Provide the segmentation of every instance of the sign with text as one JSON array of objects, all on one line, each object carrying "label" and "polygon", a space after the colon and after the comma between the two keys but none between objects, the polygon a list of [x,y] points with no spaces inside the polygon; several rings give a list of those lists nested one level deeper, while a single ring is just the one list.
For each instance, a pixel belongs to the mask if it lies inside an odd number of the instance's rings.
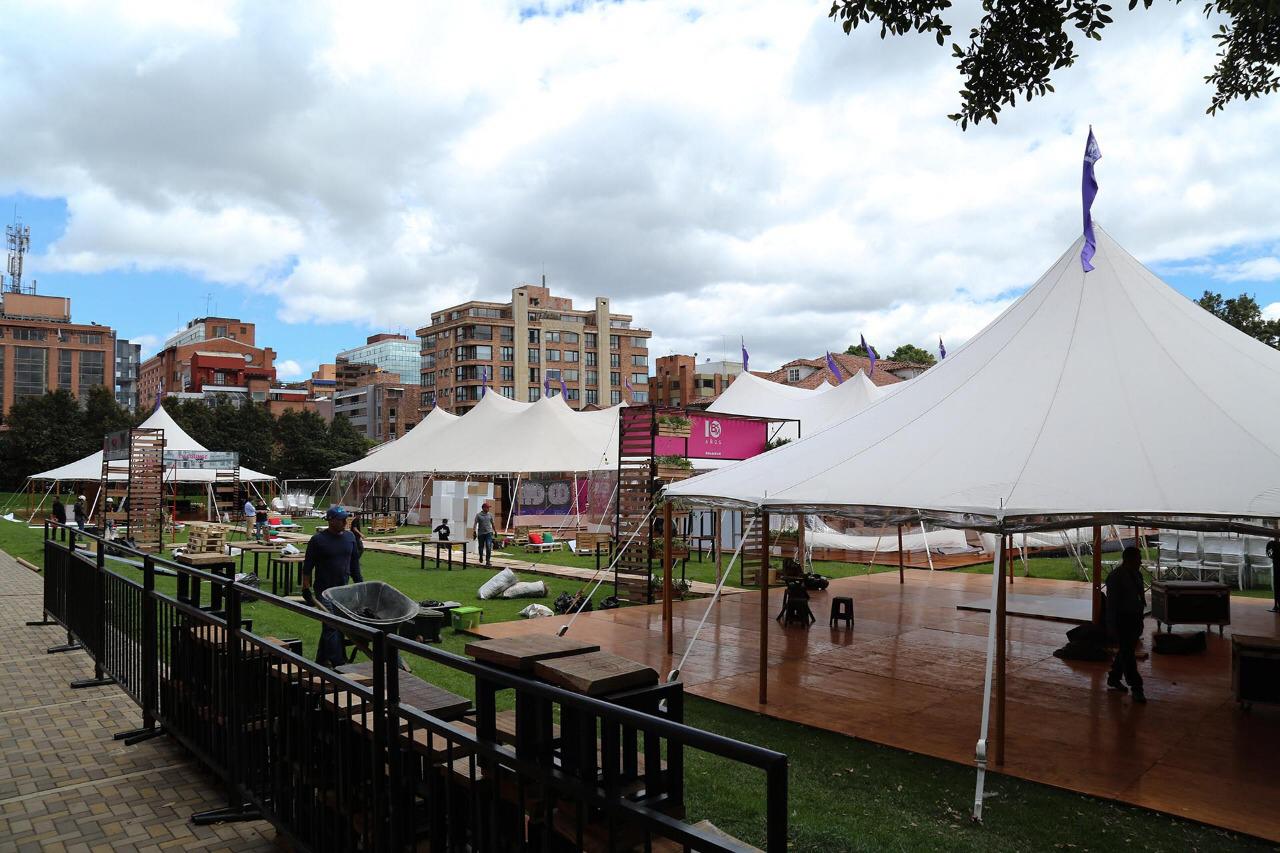
[{"label": "sign with text", "polygon": [[239,467],[238,453],[234,452],[209,451],[201,450],[165,450],[164,455],[164,463],[166,467],[180,469],[219,470],[233,470]]},{"label": "sign with text", "polygon": [[689,439],[669,436],[656,436],[655,441],[655,454],[659,456],[683,456],[690,459],[715,459],[738,460],[747,459],[764,452],[767,441],[767,421],[761,421],[719,417],[713,414],[690,414],[691,427]]},{"label": "sign with text", "polygon": [[130,458],[130,443],[131,430],[126,429],[104,435],[103,452],[105,461],[124,461]]},{"label": "sign with text", "polygon": [[577,493],[575,495],[575,480],[571,478],[532,478],[522,481],[518,489],[516,515],[570,515],[580,513],[580,507],[585,507],[588,495],[588,480],[582,477],[576,481]]}]

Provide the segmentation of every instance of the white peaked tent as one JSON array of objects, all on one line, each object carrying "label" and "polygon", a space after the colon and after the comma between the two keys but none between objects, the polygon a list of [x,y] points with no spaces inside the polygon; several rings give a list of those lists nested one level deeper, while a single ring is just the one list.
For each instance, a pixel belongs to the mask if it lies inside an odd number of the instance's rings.
[{"label": "white peaked tent", "polygon": [[[37,481],[98,481],[102,475],[103,454],[100,450],[83,458],[54,469],[32,475],[29,479]],[[198,443],[178,425],[164,408],[160,407],[141,424],[138,428],[163,429],[166,451],[178,451],[206,452],[209,450]],[[164,478],[166,483],[213,483],[218,472],[212,470],[166,468]],[[240,480],[260,482],[273,480],[273,476],[241,467]],[[121,472],[118,479],[124,479],[125,475]]]},{"label": "white peaked tent", "polygon": [[910,522],[920,513],[938,524],[1008,531],[1142,520],[1211,526],[1236,518],[1276,518],[1280,510],[1280,353],[1236,330],[1171,289],[1099,229],[1094,272],[1082,271],[1079,240],[1009,309],[940,364],[857,413],[768,454],[673,485],[667,495],[700,503],[857,515]]},{"label": "white peaked tent", "polygon": [[365,458],[333,470],[336,474],[359,473],[403,474],[408,473],[438,473],[484,475],[557,472],[581,472],[616,468],[618,406],[592,412],[575,412],[558,396],[546,397],[532,404],[513,401],[497,393],[487,393],[476,406],[460,417],[435,411],[405,436]]},{"label": "white peaked tent", "polygon": [[740,374],[708,408],[709,412],[784,419],[790,420],[770,429],[771,438],[794,439],[820,430],[835,420],[848,417],[887,393],[887,388],[876,387],[861,370],[837,386],[824,384],[815,389],[803,389],[781,384],[749,374]]}]

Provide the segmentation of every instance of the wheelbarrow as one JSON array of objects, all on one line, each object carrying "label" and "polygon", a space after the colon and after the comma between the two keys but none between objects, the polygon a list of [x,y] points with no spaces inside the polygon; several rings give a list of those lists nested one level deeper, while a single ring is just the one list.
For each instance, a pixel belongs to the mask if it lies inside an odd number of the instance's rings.
[{"label": "wheelbarrow", "polygon": [[[400,626],[415,619],[419,613],[419,605],[406,595],[387,583],[380,581],[368,581],[359,583],[327,588],[321,594],[322,602],[337,614],[358,623],[382,630],[398,630]],[[347,662],[353,662],[359,650],[372,657],[371,651],[363,639],[344,636],[344,640],[353,646]],[[401,668],[407,670],[407,666],[401,661]]]}]

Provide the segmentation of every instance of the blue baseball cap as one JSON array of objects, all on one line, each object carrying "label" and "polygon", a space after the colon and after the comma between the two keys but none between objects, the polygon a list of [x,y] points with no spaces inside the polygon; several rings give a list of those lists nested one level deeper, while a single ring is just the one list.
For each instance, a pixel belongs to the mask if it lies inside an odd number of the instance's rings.
[{"label": "blue baseball cap", "polygon": [[343,506],[331,506],[326,512],[326,518],[337,519],[345,519],[348,514]]}]

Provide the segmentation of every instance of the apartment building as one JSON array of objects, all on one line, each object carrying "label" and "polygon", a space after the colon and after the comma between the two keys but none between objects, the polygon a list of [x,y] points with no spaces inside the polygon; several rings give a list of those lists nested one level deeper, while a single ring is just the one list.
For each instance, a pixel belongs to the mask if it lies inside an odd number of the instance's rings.
[{"label": "apartment building", "polygon": [[698,408],[707,406],[719,396],[742,370],[741,362],[732,361],[713,361],[709,358],[698,364],[695,355],[671,355],[656,358],[654,375],[648,381],[648,400],[656,404]]},{"label": "apartment building", "polygon": [[158,396],[173,394],[212,401],[223,398],[239,403],[247,401],[268,402],[284,395],[272,393],[289,390],[276,387],[275,350],[256,346],[255,325],[235,318],[206,317],[191,320],[185,329],[168,339],[157,354],[143,363],[139,370],[138,389],[139,405],[146,411],[154,407]]},{"label": "apartment building", "polygon": [[138,407],[138,386],[139,370],[141,362],[140,355],[141,346],[124,339],[117,339],[115,343],[114,375],[116,401],[130,412],[135,412]]},{"label": "apartment building", "polygon": [[369,364],[396,375],[401,383],[416,385],[420,383],[420,346],[418,342],[410,339],[404,335],[388,333],[382,333],[367,337],[366,344],[337,353],[336,364]]},{"label": "apartment building", "polygon": [[379,443],[403,437],[421,418],[419,385],[403,383],[395,373],[373,368],[363,376],[360,383],[341,388],[333,394],[333,414],[345,416],[356,429],[372,440]]},{"label": "apartment building", "polygon": [[111,328],[94,323],[84,324],[71,322],[71,302],[69,298],[11,291],[0,294],[0,414],[7,414],[15,401],[59,389],[66,390],[78,398],[95,385],[113,388],[115,379],[115,333]]},{"label": "apartment building", "polygon": [[632,315],[612,313],[608,297],[596,297],[592,309],[575,309],[570,298],[553,295],[543,282],[543,286],[523,284],[513,288],[508,303],[473,301],[432,313],[431,324],[417,330],[421,354],[421,406],[425,410],[437,405],[460,415],[480,401],[483,387],[516,400],[531,402],[540,399],[546,390],[559,395],[562,381],[567,403],[577,410],[615,405],[626,399],[626,387],[645,394],[648,386],[648,344],[652,331],[634,327]]}]

